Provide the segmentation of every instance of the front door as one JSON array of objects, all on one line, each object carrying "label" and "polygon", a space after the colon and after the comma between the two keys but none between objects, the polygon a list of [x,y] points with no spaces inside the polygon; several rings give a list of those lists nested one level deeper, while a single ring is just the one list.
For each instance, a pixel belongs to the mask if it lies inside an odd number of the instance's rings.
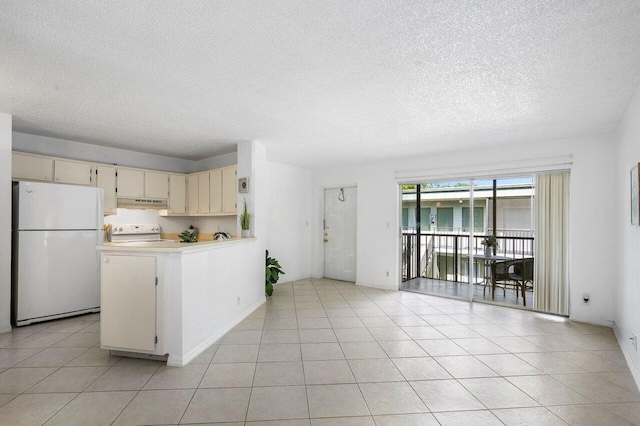
[{"label": "front door", "polygon": [[324,246],[324,257],[325,261],[324,274],[326,278],[355,282],[356,278],[356,225],[357,221],[356,210],[356,187],[326,189],[324,203],[324,228],[323,232]]}]

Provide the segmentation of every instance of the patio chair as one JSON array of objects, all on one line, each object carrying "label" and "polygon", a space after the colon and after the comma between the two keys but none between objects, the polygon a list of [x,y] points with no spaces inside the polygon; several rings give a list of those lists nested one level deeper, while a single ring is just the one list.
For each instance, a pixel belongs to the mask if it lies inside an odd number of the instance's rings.
[{"label": "patio chair", "polygon": [[499,261],[497,262],[492,262],[485,265],[486,269],[485,276],[484,280],[478,284],[483,285],[483,296],[485,296],[486,290],[488,286],[492,292],[492,282],[495,278],[496,288],[503,288],[503,295],[506,295],[506,290],[505,290],[507,283],[505,282],[511,279],[508,275],[508,261]]},{"label": "patio chair", "polygon": [[[524,259],[519,259],[514,261],[510,261],[512,265],[511,272],[509,272],[509,278],[517,283],[521,291],[523,299],[523,305],[526,306],[526,290],[533,290],[533,276],[534,258],[526,258]],[[529,287],[528,284],[532,284]]]},{"label": "patio chair", "polygon": [[499,261],[491,264],[491,271],[496,283],[496,288],[503,288],[503,295],[506,295],[506,287],[514,284],[509,284],[512,279],[509,272],[511,265],[512,261]]}]

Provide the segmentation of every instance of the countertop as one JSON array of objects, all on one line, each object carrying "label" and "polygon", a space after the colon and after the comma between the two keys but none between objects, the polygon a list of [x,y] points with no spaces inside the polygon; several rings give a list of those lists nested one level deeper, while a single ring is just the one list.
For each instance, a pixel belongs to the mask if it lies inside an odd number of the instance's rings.
[{"label": "countertop", "polygon": [[96,247],[99,251],[119,252],[123,251],[148,252],[187,252],[200,251],[225,247],[225,246],[250,242],[257,239],[256,238],[233,238],[226,240],[202,241],[194,243],[184,243],[167,241],[157,242],[136,242],[120,243],[106,242],[101,246]]}]

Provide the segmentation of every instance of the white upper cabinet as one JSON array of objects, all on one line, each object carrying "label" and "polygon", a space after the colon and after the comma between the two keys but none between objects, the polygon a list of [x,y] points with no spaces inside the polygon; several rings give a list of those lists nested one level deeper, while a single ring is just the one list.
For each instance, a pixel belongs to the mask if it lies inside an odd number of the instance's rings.
[{"label": "white upper cabinet", "polygon": [[70,161],[60,160],[54,160],[54,168],[55,182],[58,183],[82,185],[90,186],[91,184],[92,165],[90,163]]},{"label": "white upper cabinet", "polygon": [[236,213],[237,207],[237,172],[236,174],[237,166],[231,166],[220,169],[222,170],[222,213]]},{"label": "white upper cabinet", "polygon": [[202,173],[198,173],[198,196],[199,202],[198,213],[210,213],[210,172],[204,172]]},{"label": "white upper cabinet", "polygon": [[236,174],[236,166],[231,166],[222,168],[216,169],[210,171],[210,213],[236,214],[237,195]]},{"label": "white upper cabinet", "polygon": [[116,193],[116,167],[102,166],[98,165],[96,168],[96,179],[97,183],[96,186],[103,189],[104,195],[104,200],[103,204],[104,214],[114,214],[117,212]]},{"label": "white upper cabinet", "polygon": [[197,174],[188,175],[187,181],[188,193],[188,214],[197,214],[199,209],[199,189],[198,180],[199,178]]},{"label": "white upper cabinet", "polygon": [[210,185],[210,179],[209,172],[202,172],[188,175],[188,213],[193,215],[206,214],[210,212],[210,205],[209,207],[210,197],[209,191]]},{"label": "white upper cabinet", "polygon": [[145,187],[144,192],[146,198],[150,198],[167,199],[169,191],[169,177],[168,173],[151,172],[145,171],[144,174],[144,183]]},{"label": "white upper cabinet", "polygon": [[209,201],[211,213],[218,213],[222,212],[222,185],[223,181],[222,174],[222,169],[215,169],[210,171],[210,201]]},{"label": "white upper cabinet", "polygon": [[12,151],[12,178],[17,181],[21,180],[40,181],[101,187],[104,192],[104,214],[116,214],[118,198],[139,199],[141,198],[167,200],[167,208],[162,210],[160,214],[164,216],[228,216],[235,215],[237,211],[237,165],[230,166],[189,174],[183,174],[131,168],[114,165],[93,163]]},{"label": "white upper cabinet", "polygon": [[28,155],[16,152],[12,152],[12,176],[14,180],[32,180],[53,182],[53,160],[50,158]]},{"label": "white upper cabinet", "polygon": [[144,179],[145,181],[144,171],[118,168],[117,173],[117,197],[128,197],[133,198],[140,197],[144,197]]},{"label": "white upper cabinet", "polygon": [[185,214],[187,210],[186,205],[186,177],[182,175],[169,174],[169,197],[168,206],[169,214]]}]

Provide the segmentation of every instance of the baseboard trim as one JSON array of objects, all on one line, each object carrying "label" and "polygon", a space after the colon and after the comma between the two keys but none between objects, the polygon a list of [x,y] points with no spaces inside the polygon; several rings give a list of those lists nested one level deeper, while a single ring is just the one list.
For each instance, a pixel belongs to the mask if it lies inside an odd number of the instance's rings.
[{"label": "baseboard trim", "polygon": [[3,334],[12,332],[13,329],[11,325],[10,325],[0,328],[0,334]]},{"label": "baseboard trim", "polygon": [[167,362],[167,366],[178,367],[183,367],[185,366],[208,348],[252,313],[266,302],[266,298],[261,300],[259,300],[244,311],[233,320],[229,322],[223,327],[217,331],[199,345],[194,348],[182,357],[169,355]]},{"label": "baseboard trim", "polygon": [[613,330],[622,352],[624,356],[630,371],[635,381],[637,389],[640,389],[640,372],[638,368],[634,362],[633,363],[633,358],[629,351],[630,346],[627,339],[623,337],[614,320],[613,325]]},{"label": "baseboard trim", "polygon": [[609,320],[604,320],[599,318],[586,316],[572,315],[568,318],[572,321],[607,327],[613,328],[614,322]]}]

